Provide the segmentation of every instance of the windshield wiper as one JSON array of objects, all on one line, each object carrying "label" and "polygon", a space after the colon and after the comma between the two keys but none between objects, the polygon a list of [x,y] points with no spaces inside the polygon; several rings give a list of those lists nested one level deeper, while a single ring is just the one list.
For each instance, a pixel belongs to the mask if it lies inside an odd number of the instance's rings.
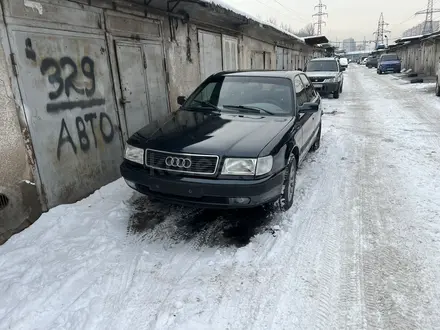
[{"label": "windshield wiper", "polygon": [[253,107],[241,105],[223,105],[224,108],[234,108],[242,110],[243,112],[256,113],[261,113],[261,111],[262,111],[270,115],[274,115],[274,113],[259,107]]},{"label": "windshield wiper", "polygon": [[205,101],[193,100],[193,102],[197,103],[203,106],[204,107],[208,107],[217,111],[221,111],[221,109],[215,105],[207,101]]}]

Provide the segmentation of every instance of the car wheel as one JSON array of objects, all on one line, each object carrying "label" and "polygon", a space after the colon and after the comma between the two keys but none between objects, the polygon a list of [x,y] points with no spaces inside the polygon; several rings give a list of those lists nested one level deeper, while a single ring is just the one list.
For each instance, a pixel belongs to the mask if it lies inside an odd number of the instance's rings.
[{"label": "car wheel", "polygon": [[321,127],[322,125],[321,122],[318,130],[318,133],[314,143],[311,148],[310,150],[313,151],[313,152],[318,150],[320,146],[321,134]]},{"label": "car wheel", "polygon": [[336,90],[333,94],[333,98],[335,99],[338,99],[339,97],[339,93],[340,95],[339,89],[337,92]]},{"label": "car wheel", "polygon": [[439,82],[437,77],[436,82],[435,95],[438,96],[440,96],[440,87]]},{"label": "car wheel", "polygon": [[293,203],[294,195],[295,188],[296,184],[297,162],[295,157],[292,153],[285,171],[285,176],[281,195],[278,201],[281,211],[286,211],[290,209]]}]

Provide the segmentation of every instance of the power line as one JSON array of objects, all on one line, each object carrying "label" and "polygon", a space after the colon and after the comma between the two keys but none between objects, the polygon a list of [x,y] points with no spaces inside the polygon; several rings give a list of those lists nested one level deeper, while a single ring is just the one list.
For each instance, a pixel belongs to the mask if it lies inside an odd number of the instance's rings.
[{"label": "power line", "polygon": [[[297,16],[299,21],[301,21],[305,23],[308,22],[307,20],[303,19],[295,12],[288,8],[283,6],[286,10],[291,12],[291,14],[285,11],[280,11],[277,5],[276,8],[260,0],[255,0],[259,3],[273,10],[275,10],[281,14],[286,17],[289,17],[289,21],[291,21],[292,17],[292,15],[296,15]],[[278,5],[280,5],[279,2]]]},{"label": "power line", "polygon": [[434,9],[433,4],[433,0],[428,0],[427,6],[426,10],[419,11],[414,14],[417,15],[425,14],[425,18],[423,30],[422,34],[428,34],[434,32],[433,25],[433,13],[438,12],[440,12],[440,9]]},{"label": "power line", "polygon": [[280,0],[272,0],[276,3],[285,9],[293,13],[298,17],[302,19],[304,22],[308,22],[308,20],[307,20],[301,15],[300,14],[289,7],[288,7],[280,2],[278,1]]},{"label": "power line", "polygon": [[322,25],[326,25],[326,23],[327,22],[323,21],[323,16],[327,16],[328,18],[328,14],[325,12],[323,12],[323,8],[327,9],[327,7],[324,3],[323,5],[321,0],[319,0],[319,4],[315,6],[315,11],[317,7],[319,12],[311,16],[313,17],[316,16],[318,17],[318,20],[315,24],[314,22],[314,26],[317,25],[317,35],[321,35],[322,33]]}]

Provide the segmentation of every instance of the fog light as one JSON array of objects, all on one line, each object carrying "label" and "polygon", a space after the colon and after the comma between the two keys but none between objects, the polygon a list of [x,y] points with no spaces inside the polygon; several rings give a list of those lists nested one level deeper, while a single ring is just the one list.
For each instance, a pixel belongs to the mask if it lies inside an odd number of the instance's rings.
[{"label": "fog light", "polygon": [[229,198],[230,205],[231,204],[236,204],[245,205],[250,203],[251,199],[247,197],[236,197],[234,198]]},{"label": "fog light", "polygon": [[133,188],[131,189],[136,189],[136,184],[133,182],[125,179],[125,181],[129,187]]}]

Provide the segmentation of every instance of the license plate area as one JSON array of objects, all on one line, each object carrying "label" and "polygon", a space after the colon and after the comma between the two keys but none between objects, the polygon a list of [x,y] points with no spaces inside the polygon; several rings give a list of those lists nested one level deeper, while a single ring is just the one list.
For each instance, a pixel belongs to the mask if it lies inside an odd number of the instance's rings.
[{"label": "license plate area", "polygon": [[314,88],[316,88],[321,89],[323,86],[323,84],[314,84]]},{"label": "license plate area", "polygon": [[202,188],[189,185],[184,185],[176,183],[171,184],[162,182],[157,182],[149,185],[150,190],[156,192],[168,195],[184,196],[185,197],[199,198],[203,197],[203,190]]}]

